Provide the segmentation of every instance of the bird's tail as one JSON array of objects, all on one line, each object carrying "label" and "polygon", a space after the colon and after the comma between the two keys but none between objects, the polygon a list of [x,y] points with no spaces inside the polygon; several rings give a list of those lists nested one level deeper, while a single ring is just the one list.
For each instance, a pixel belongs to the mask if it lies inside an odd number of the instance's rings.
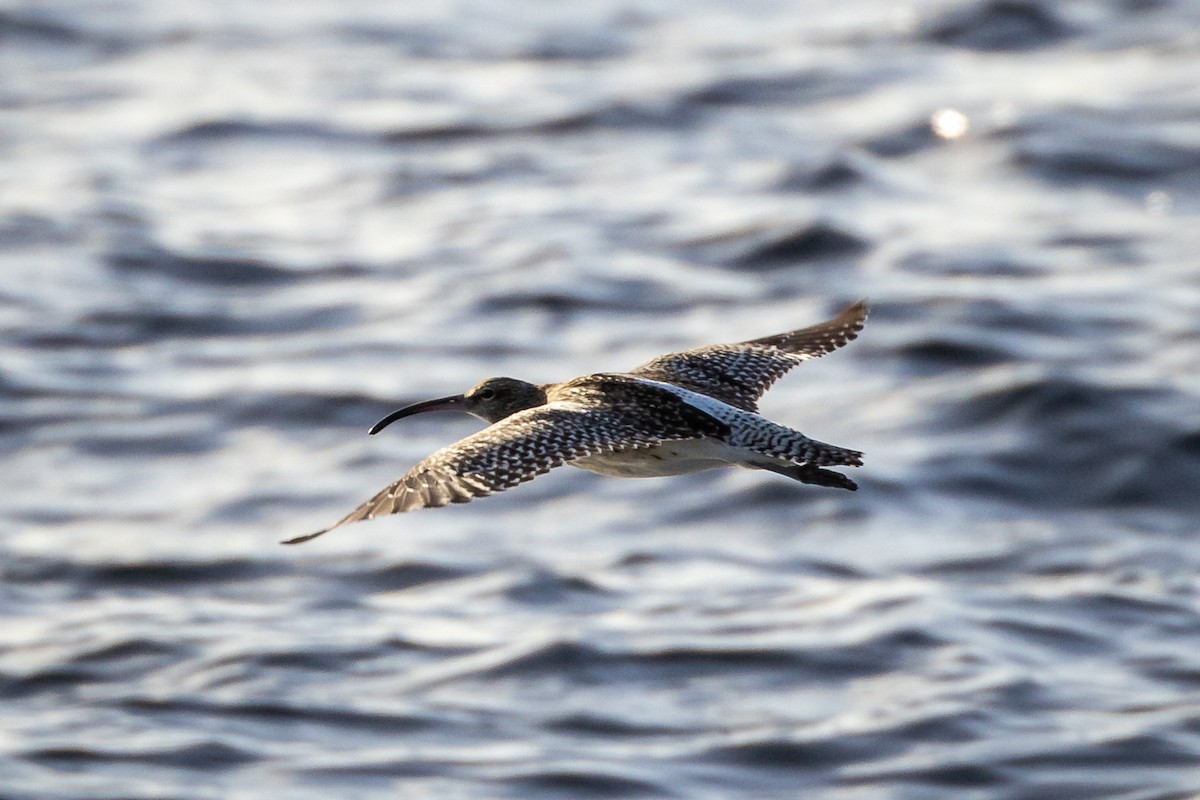
[{"label": "bird's tail", "polygon": [[806,465],[816,467],[841,466],[861,466],[863,454],[858,451],[814,440],[796,431],[760,417],[752,424],[738,432],[739,444],[764,455],[796,465]]},{"label": "bird's tail", "polygon": [[801,451],[804,462],[811,466],[862,466],[863,453],[858,451],[802,437],[807,440],[802,446]]}]

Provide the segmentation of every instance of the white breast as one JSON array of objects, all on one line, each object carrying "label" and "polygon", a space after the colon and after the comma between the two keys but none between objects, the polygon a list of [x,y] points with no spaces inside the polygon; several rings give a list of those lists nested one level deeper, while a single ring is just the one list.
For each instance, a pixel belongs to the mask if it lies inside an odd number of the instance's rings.
[{"label": "white breast", "polygon": [[597,455],[571,462],[573,466],[601,474],[618,477],[655,477],[685,474],[740,463],[746,460],[747,452],[714,439],[697,439],[668,442],[652,447],[622,452]]}]

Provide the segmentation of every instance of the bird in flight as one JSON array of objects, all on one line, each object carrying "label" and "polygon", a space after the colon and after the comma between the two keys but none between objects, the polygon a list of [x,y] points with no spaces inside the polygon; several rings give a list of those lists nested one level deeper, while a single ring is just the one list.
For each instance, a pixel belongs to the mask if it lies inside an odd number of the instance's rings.
[{"label": "bird in flight", "polygon": [[349,523],[412,510],[466,502],[508,489],[564,464],[611,476],[642,477],[677,475],[723,466],[763,469],[803,483],[855,491],[853,480],[827,466],[861,466],[861,452],[813,440],[758,414],[757,401],[770,386],[794,366],[841,348],[862,330],[869,310],[862,300],[830,320],[810,327],[734,344],[715,345],[659,356],[625,373],[595,373],[558,383],[535,384],[507,377],[488,378],[464,394],[417,403],[392,412],[369,430],[372,435],[401,418],[429,411],[458,410],[480,417],[490,426],[426,457],[401,478],[324,530],[286,540],[285,545],[308,541]]}]

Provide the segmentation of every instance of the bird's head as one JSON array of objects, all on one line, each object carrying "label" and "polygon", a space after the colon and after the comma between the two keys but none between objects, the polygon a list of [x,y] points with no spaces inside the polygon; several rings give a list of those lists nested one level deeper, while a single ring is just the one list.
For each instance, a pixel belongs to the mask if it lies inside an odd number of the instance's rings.
[{"label": "bird's head", "polygon": [[547,399],[545,390],[538,385],[507,377],[495,377],[483,381],[464,394],[416,403],[393,412],[377,423],[370,430],[371,435],[377,433],[392,422],[407,416],[428,411],[455,410],[464,411],[491,423],[497,422],[519,411],[545,404]]}]

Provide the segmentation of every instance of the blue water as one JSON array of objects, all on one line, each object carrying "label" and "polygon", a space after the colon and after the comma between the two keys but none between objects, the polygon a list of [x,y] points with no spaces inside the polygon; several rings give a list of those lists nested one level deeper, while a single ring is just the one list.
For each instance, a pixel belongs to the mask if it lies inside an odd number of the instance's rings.
[{"label": "blue water", "polygon": [[[0,797],[21,800],[435,798],[946,798],[1179,800],[1200,794],[1200,5],[1188,0],[1077,2],[694,2],[178,3],[16,0],[0,7]],[[366,427],[400,404],[462,391],[490,374],[544,381],[633,366],[661,352],[808,326],[864,295],[874,304],[866,332],[841,352],[798,368],[764,398],[763,412],[816,438],[866,451],[854,495],[736,470],[633,482],[563,469],[486,501],[351,526],[301,548],[276,542],[330,524],[430,452],[480,427],[469,417],[422,415],[367,438]]]}]

